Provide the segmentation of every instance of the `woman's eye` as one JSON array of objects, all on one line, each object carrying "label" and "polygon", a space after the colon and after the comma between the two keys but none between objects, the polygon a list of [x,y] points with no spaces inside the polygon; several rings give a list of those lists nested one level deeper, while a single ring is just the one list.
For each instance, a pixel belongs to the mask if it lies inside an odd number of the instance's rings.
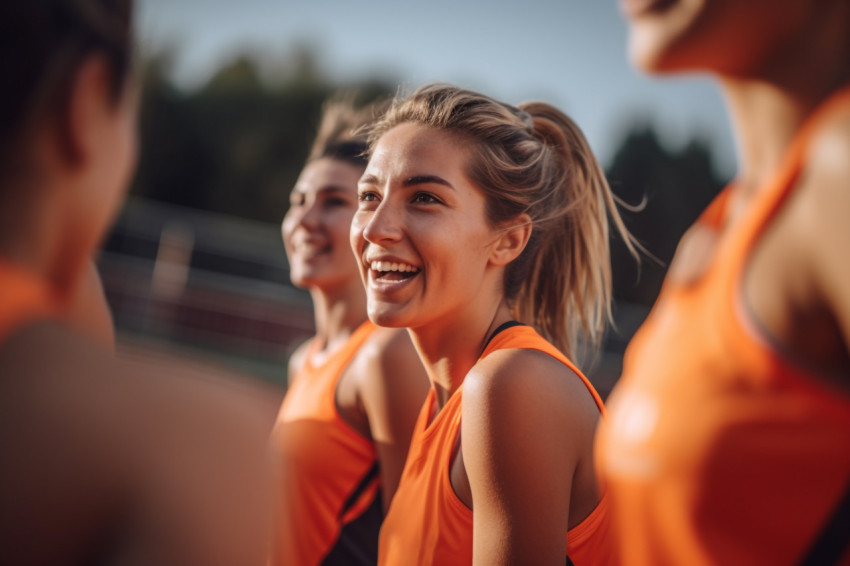
[{"label": "woman's eye", "polygon": [[358,194],[358,200],[361,202],[370,202],[377,201],[378,199],[377,195],[373,192],[364,191]]},{"label": "woman's eye", "polygon": [[329,207],[333,207],[344,206],[348,205],[348,201],[341,198],[328,198],[324,200],[324,206]]},{"label": "woman's eye", "polygon": [[428,204],[437,203],[441,202],[437,198],[430,194],[421,192],[415,194],[412,200],[413,203],[422,204]]}]

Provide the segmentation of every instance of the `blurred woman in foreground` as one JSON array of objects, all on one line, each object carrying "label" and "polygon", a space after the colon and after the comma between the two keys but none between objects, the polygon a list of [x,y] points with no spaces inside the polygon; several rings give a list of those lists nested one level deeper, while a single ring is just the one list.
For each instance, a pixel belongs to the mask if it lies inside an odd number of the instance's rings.
[{"label": "blurred woman in foreground", "polygon": [[850,564],[850,259],[850,4],[845,0],[669,0],[661,1],[623,0],[621,4],[630,26],[630,56],[639,67],[653,73],[704,71],[714,75],[725,95],[738,140],[741,167],[734,179],[682,239],[656,306],[627,349],[623,377],[611,396],[611,424],[600,436],[600,462],[609,486],[624,564]]},{"label": "blurred woman in foreground", "polygon": [[136,161],[136,91],[132,77],[132,6],[129,0],[12,0],[0,3],[0,151],[0,475],[0,554],[4,563],[53,565],[91,563],[214,565],[257,563],[264,555],[266,538],[264,441],[269,425],[256,399],[246,388],[201,382],[150,368],[132,367],[111,357],[111,325],[93,265],[93,255],[121,203]]}]

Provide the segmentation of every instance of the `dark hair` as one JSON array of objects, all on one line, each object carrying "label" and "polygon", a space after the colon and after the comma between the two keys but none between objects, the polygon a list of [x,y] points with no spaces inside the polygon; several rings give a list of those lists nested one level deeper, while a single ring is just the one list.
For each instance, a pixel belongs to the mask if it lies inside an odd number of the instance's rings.
[{"label": "dark hair", "polygon": [[355,105],[356,92],[342,91],[329,98],[323,106],[321,122],[308,159],[310,161],[321,158],[331,158],[365,168],[368,162],[369,152],[367,127],[379,117],[388,105],[388,101],[382,99],[361,107]]},{"label": "dark hair", "polygon": [[12,153],[20,151],[21,141],[37,119],[43,116],[62,111],[72,76],[86,56],[96,52],[104,56],[110,69],[113,96],[117,100],[130,73],[133,47],[132,30],[132,0],[1,0],[0,5],[0,166],[5,172],[15,159]]},{"label": "dark hair", "polygon": [[363,167],[367,166],[368,160],[368,146],[365,140],[344,140],[329,143],[323,146],[322,151],[316,156],[330,158],[348,162]]},{"label": "dark hair", "polygon": [[548,104],[536,102],[513,107],[481,94],[451,86],[438,84],[422,87],[407,97],[396,101],[372,130],[370,137],[372,143],[394,126],[408,122],[419,123],[457,135],[474,150],[466,174],[486,196],[488,221],[495,227],[508,226],[524,213],[530,217],[533,228],[527,247],[505,270],[503,289],[515,318],[532,325],[544,336],[568,355],[574,356],[579,342],[592,346],[598,345],[607,320],[611,319],[611,269],[609,255],[609,217],[636,258],[633,241],[623,223],[603,172],[578,126],[562,112]]}]

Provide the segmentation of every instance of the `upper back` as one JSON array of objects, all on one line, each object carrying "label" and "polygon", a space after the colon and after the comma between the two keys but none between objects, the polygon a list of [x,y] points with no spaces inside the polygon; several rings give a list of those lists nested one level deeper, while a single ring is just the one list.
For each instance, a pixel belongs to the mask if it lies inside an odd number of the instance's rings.
[{"label": "upper back", "polygon": [[73,564],[88,560],[130,557],[149,563],[220,564],[246,563],[249,558],[261,559],[264,549],[265,445],[274,414],[272,403],[266,403],[257,389],[170,373],[161,367],[120,362],[90,341],[55,323],[41,323],[16,332],[0,348],[0,451],[5,455],[0,474],[0,500],[4,518],[15,522],[0,525],[0,553],[12,563]]}]

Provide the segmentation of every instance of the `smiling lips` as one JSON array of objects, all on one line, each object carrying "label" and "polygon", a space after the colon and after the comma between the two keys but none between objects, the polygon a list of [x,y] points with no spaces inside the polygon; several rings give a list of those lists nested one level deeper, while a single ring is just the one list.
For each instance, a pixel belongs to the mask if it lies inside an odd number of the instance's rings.
[{"label": "smiling lips", "polygon": [[419,273],[420,269],[412,265],[403,262],[387,261],[372,261],[366,263],[372,271],[375,280],[390,281],[398,281],[408,279]]},{"label": "smiling lips", "polygon": [[370,268],[376,271],[383,272],[391,272],[414,273],[420,270],[414,266],[400,262],[378,261],[372,261],[370,264]]},{"label": "smiling lips", "polygon": [[308,259],[326,252],[330,251],[331,246],[324,242],[299,242],[292,245],[292,252]]}]

